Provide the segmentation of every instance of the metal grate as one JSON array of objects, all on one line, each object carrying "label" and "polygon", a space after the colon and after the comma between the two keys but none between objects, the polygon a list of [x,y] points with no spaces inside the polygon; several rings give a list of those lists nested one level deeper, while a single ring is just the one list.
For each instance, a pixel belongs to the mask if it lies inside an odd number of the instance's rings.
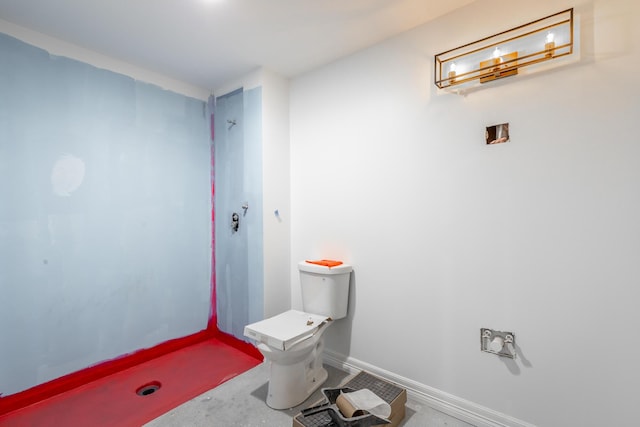
[{"label": "metal grate", "polygon": [[296,420],[306,427],[332,427],[337,426],[333,421],[326,410],[325,412],[316,413],[305,417],[306,416],[298,415],[296,418]]},{"label": "metal grate", "polygon": [[399,387],[372,375],[364,371],[362,371],[343,386],[350,387],[355,390],[368,389],[390,404],[399,396],[403,389]]},{"label": "metal grate", "polygon": [[[362,371],[342,386],[349,387],[355,390],[368,389],[390,404],[401,394],[402,388],[388,382],[372,375],[364,371]],[[320,412],[305,416],[300,414],[294,418],[305,427],[335,427],[339,426],[335,423],[327,412]]]}]

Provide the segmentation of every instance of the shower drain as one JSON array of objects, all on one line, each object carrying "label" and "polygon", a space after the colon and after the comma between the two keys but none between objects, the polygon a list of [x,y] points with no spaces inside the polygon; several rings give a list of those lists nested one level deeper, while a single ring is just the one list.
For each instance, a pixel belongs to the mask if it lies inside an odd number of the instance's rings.
[{"label": "shower drain", "polygon": [[159,390],[161,386],[161,382],[154,381],[139,387],[136,391],[136,394],[140,396],[147,396],[152,394]]}]

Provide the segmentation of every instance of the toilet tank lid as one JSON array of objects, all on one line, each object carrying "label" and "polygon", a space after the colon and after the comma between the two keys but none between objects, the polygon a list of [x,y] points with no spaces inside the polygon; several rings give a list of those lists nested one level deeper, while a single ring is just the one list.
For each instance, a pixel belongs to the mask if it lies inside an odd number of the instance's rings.
[{"label": "toilet tank lid", "polygon": [[352,266],[344,263],[337,266],[331,267],[305,262],[307,261],[300,261],[298,264],[299,271],[309,272],[313,273],[330,275],[331,274],[341,274],[350,273],[352,270]]},{"label": "toilet tank lid", "polygon": [[290,310],[273,317],[245,326],[244,335],[247,337],[266,344],[277,349],[284,351],[312,336],[322,328],[331,320],[326,316],[302,312],[297,310]]}]

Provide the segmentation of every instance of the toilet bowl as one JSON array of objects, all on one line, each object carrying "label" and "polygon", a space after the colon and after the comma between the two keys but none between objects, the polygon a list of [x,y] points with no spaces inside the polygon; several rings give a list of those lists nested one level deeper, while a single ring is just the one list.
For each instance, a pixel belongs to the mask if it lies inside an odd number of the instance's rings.
[{"label": "toilet bowl", "polygon": [[[303,262],[299,264],[304,311],[290,310],[270,318],[245,326],[244,335],[256,341],[256,346],[270,365],[268,392],[266,404],[273,409],[287,409],[299,405],[324,383],[328,375],[322,364],[322,355],[324,348],[323,335],[334,319],[346,317],[347,311],[349,281],[351,266],[344,265],[329,268]],[[314,311],[306,312],[310,306]]]},{"label": "toilet bowl", "polygon": [[323,334],[331,322],[326,316],[313,315],[295,310],[291,310],[266,320],[246,327],[244,334],[258,341],[257,348],[264,355],[266,363],[270,363],[268,392],[266,402],[269,407],[276,409],[286,409],[296,406],[306,400],[326,379],[328,375],[322,364],[322,352],[324,348]]}]

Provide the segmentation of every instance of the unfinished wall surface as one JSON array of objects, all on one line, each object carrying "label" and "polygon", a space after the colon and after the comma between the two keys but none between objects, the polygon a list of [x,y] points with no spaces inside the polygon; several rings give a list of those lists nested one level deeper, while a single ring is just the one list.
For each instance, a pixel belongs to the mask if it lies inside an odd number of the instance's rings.
[{"label": "unfinished wall surface", "polygon": [[[219,317],[218,322],[220,329],[244,340],[244,325],[282,312],[290,308],[291,297],[290,274],[290,244],[289,133],[288,79],[266,69],[259,68],[226,84],[215,91],[220,94],[216,107],[216,191],[216,256],[218,291],[217,309]],[[237,234],[230,231],[230,217],[234,211],[241,213],[241,225]],[[226,120],[239,117],[241,111],[243,128],[230,127]],[[246,216],[240,209],[244,202],[249,204]]]},{"label": "unfinished wall surface", "polygon": [[[264,314],[263,300],[264,284],[262,193],[262,119],[262,89],[258,87],[246,91],[239,89],[217,98],[215,113],[215,210],[216,214],[215,227],[216,300],[219,329],[242,339],[245,325],[262,319]],[[235,213],[238,224],[237,228],[232,228],[232,217]]]},{"label": "unfinished wall surface", "polygon": [[[370,364],[448,394],[538,426],[577,426],[634,425],[640,345],[629,327],[639,324],[640,178],[637,119],[640,114],[640,29],[640,5],[633,1],[523,1],[481,0],[400,36],[291,81],[292,262],[307,257],[341,258],[355,266],[350,317],[336,322],[327,333],[327,349]],[[580,23],[580,57],[575,64],[535,75],[511,77],[464,96],[442,93],[433,86],[433,56],[438,53],[573,6]],[[519,358],[513,361],[479,351],[479,331],[483,327],[516,332]],[[484,141],[485,126],[509,122],[511,142],[489,146]],[[292,271],[293,307],[300,307],[299,280]]]},{"label": "unfinished wall surface", "polygon": [[211,236],[210,162],[208,116],[204,102],[76,61],[56,56],[5,35],[0,35],[0,264],[0,347],[3,353],[0,368],[0,395],[11,394],[97,363],[206,328],[210,310]]}]

